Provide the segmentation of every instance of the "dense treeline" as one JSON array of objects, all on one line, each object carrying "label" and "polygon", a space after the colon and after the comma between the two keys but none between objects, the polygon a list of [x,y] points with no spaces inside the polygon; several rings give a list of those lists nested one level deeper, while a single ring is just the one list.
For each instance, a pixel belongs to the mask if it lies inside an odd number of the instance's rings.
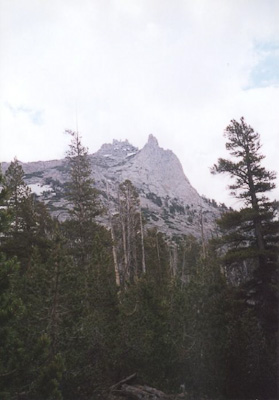
[{"label": "dense treeline", "polygon": [[274,175],[260,166],[259,137],[242,119],[240,123],[233,121],[226,131],[229,140],[227,147],[239,161],[235,162],[222,159],[212,168],[216,172],[228,172],[238,179],[231,189],[246,201],[241,211],[229,211],[219,220],[219,236],[206,245],[192,236],[168,239],[155,230],[145,231],[138,195],[131,182],[125,181],[119,188],[119,213],[109,216],[110,228],[106,229],[95,223],[95,217],[106,210],[101,209],[91,176],[88,155],[77,133],[69,132],[72,138],[67,157],[69,176],[66,196],[69,209],[69,216],[63,223],[50,217],[46,205],[39,202],[24,183],[24,172],[16,158],[1,178],[0,239],[1,250],[0,289],[0,399],[45,399],[86,400],[105,397],[107,387],[136,371],[147,384],[172,392],[177,392],[183,384],[190,397],[205,395],[213,399],[277,399],[278,269],[278,231],[277,204],[267,200],[263,193],[273,188]]}]

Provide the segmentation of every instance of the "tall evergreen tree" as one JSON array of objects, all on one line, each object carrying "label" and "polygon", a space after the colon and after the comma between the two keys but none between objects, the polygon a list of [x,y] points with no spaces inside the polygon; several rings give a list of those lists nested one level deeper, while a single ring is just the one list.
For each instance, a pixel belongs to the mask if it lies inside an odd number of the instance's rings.
[{"label": "tall evergreen tree", "polygon": [[38,246],[42,253],[46,251],[48,246],[48,235],[52,228],[52,220],[43,203],[39,202],[24,181],[24,171],[16,158],[10,165],[5,174],[2,193],[5,193],[4,206],[4,210],[9,217],[10,221],[9,229],[5,233],[0,239],[1,250],[6,253],[7,258],[17,256],[23,270],[27,269],[30,262],[33,250]]},{"label": "tall evergreen tree", "polygon": [[78,132],[69,131],[66,131],[72,138],[66,158],[69,171],[70,179],[67,186],[66,194],[71,206],[70,213],[73,219],[74,219],[81,225],[88,221],[92,222],[96,216],[100,213],[100,207],[97,198],[97,190],[93,187],[94,181],[91,176],[91,168],[88,150],[83,145],[81,141],[81,137]]},{"label": "tall evergreen tree", "polygon": [[22,227],[22,206],[25,200],[30,196],[31,192],[30,188],[25,184],[24,179],[24,172],[22,167],[16,157],[10,164],[5,174],[4,188],[8,194],[8,200],[6,204],[8,208],[13,214],[14,219],[13,230],[17,233]]},{"label": "tall evergreen tree", "polygon": [[[220,158],[212,169],[212,173],[226,173],[235,180],[229,187],[233,196],[242,201],[244,205],[238,210],[233,210],[224,214],[218,222],[222,232],[221,239],[216,241],[222,249],[223,255],[223,261],[229,277],[234,278],[231,283],[239,285],[238,293],[246,305],[242,307],[243,324],[248,321],[247,315],[249,315],[249,324],[253,320],[247,310],[251,309],[257,317],[260,331],[266,343],[270,343],[267,357],[266,352],[262,352],[260,362],[270,371],[269,376],[261,374],[261,385],[257,394],[265,397],[267,392],[265,388],[269,387],[268,396],[276,396],[276,355],[276,339],[278,331],[278,245],[279,241],[278,202],[268,200],[267,193],[274,188],[275,173],[266,170],[262,163],[264,157],[260,152],[261,145],[259,134],[255,132],[251,126],[247,125],[243,117],[238,122],[234,119],[224,132],[227,139],[226,147],[232,157],[231,159]],[[258,374],[247,390],[245,396],[254,394],[253,390],[259,377]],[[240,269],[240,274],[235,273]],[[242,331],[246,330],[241,326]],[[255,340],[251,345],[255,345]]]},{"label": "tall evergreen tree", "polygon": [[69,172],[69,180],[66,194],[70,207],[68,218],[62,223],[62,231],[64,235],[67,252],[73,262],[68,277],[72,290],[68,303],[69,313],[65,320],[69,323],[68,331],[69,335],[65,350],[67,370],[65,381],[65,391],[67,398],[86,398],[89,392],[95,390],[102,380],[106,380],[103,370],[107,370],[110,357],[107,347],[111,345],[111,333],[110,328],[115,314],[115,283],[111,245],[111,239],[109,233],[106,229],[95,222],[95,217],[102,211],[98,201],[98,193],[94,187],[94,181],[91,176],[91,167],[87,149],[82,145],[80,135],[75,132],[68,131],[72,138],[69,150],[67,154],[67,161]]},{"label": "tall evergreen tree", "polygon": [[[230,187],[232,195],[239,199],[243,199],[246,206],[246,216],[242,215],[247,223],[251,222],[251,226],[254,232],[255,247],[261,262],[266,254],[268,243],[265,236],[268,232],[264,229],[267,224],[269,229],[271,228],[271,222],[275,215],[275,207],[279,204],[269,201],[265,194],[275,187],[274,181],[276,177],[275,172],[268,171],[261,165],[261,161],[265,158],[259,151],[261,147],[259,134],[254,132],[253,128],[245,123],[243,116],[240,121],[232,120],[230,125],[225,129],[225,135],[228,140],[226,147],[234,159],[230,160],[219,158],[217,163],[212,169],[212,173],[228,173],[235,181]],[[271,233],[275,232],[273,227]],[[246,229],[249,229],[246,223]]]},{"label": "tall evergreen tree", "polygon": [[279,203],[275,201],[269,201],[265,194],[275,187],[274,181],[276,176],[274,172],[267,171],[260,163],[265,158],[260,152],[261,147],[259,134],[254,132],[253,128],[246,124],[242,116],[240,122],[232,120],[230,125],[225,129],[225,135],[228,140],[226,147],[234,158],[231,160],[220,158],[212,169],[212,173],[227,173],[236,181],[229,187],[235,197],[244,201],[244,206],[238,211],[232,211],[224,214],[219,222],[219,226],[226,232],[223,237],[223,241],[227,246],[225,259],[228,264],[241,260],[253,259],[257,266],[256,271],[258,278],[263,284],[272,282],[276,268],[278,253],[278,246],[279,236],[278,232],[279,224],[275,214]]},{"label": "tall evergreen tree", "polygon": [[91,176],[91,171],[90,160],[88,154],[88,150],[83,146],[79,132],[66,131],[72,138],[67,155],[67,164],[69,172],[69,179],[66,190],[66,195],[70,206],[69,217],[64,224],[64,231],[68,240],[69,245],[77,267],[84,271],[84,289],[88,297],[88,283],[92,261],[95,237],[97,232],[95,218],[100,212],[100,207],[98,202],[96,189],[93,187],[94,181]]},{"label": "tall evergreen tree", "polygon": [[5,182],[5,177],[3,174],[0,165],[0,232],[2,237],[9,227],[11,222],[11,217],[10,213],[7,208],[6,204],[9,194],[6,187]]}]

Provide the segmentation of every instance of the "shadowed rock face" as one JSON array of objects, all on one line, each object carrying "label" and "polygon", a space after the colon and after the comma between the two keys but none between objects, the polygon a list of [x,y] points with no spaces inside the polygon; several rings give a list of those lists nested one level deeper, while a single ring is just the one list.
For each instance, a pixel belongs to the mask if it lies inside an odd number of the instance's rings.
[{"label": "shadowed rock face", "polygon": [[[113,140],[113,143],[105,144],[95,153],[90,155],[90,159],[92,167],[92,176],[95,181],[95,187],[101,191],[101,199],[105,206],[111,208],[112,212],[117,208],[117,192],[119,184],[128,179],[133,183],[139,193],[141,207],[148,227],[156,226],[159,230],[168,235],[179,234],[192,234],[197,237],[201,237],[201,221],[203,224],[205,236],[210,237],[215,228],[215,220],[220,214],[220,210],[213,206],[203,199],[191,185],[184,173],[180,162],[172,151],[160,148],[157,140],[153,135],[149,135],[148,142],[140,151],[127,141],[121,141]],[[48,204],[52,213],[60,218],[66,218],[67,208],[63,193],[63,186],[67,180],[67,166],[64,160],[54,160],[54,161],[27,163],[22,165],[25,172],[25,180],[33,188],[42,186],[38,192],[39,197]],[[106,224],[106,215],[99,222]],[[110,200],[105,199],[108,190]],[[7,169],[7,164],[3,164],[3,170]]]}]

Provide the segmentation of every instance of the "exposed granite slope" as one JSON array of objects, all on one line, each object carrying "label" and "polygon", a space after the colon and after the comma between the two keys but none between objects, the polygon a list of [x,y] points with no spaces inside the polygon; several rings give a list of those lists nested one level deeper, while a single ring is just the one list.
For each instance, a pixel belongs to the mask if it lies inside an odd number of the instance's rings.
[{"label": "exposed granite slope", "polygon": [[[150,135],[146,144],[140,151],[127,141],[119,141],[115,140],[110,144],[104,144],[96,153],[89,155],[92,167],[92,175],[95,181],[96,188],[101,191],[101,199],[105,205],[113,210],[117,207],[117,192],[119,184],[128,179],[132,182],[139,192],[141,205],[148,227],[156,226],[161,231],[168,235],[179,234],[192,234],[197,237],[201,236],[203,227],[205,236],[210,237],[215,228],[215,220],[220,214],[220,210],[204,199],[198,193],[191,185],[184,173],[181,163],[172,151],[162,149],[154,136]],[[60,218],[65,218],[67,214],[67,205],[63,193],[63,187],[68,178],[65,160],[42,161],[22,164],[25,174],[26,181],[42,200],[48,204],[52,212]],[[106,215],[99,221],[106,224]],[[105,198],[109,189],[110,201]],[[7,169],[7,164],[3,163],[3,170]]]}]

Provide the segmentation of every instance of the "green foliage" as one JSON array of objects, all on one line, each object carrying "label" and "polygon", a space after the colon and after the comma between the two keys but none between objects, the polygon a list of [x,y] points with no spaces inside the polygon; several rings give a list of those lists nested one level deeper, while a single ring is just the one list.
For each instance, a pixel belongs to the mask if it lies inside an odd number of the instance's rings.
[{"label": "green foliage", "polygon": [[23,180],[24,174],[22,167],[16,157],[13,162],[11,162],[5,174],[5,178],[3,184],[4,191],[7,193],[5,205],[12,214],[14,220],[13,227],[13,231],[16,232],[21,231],[23,223],[22,218],[22,206],[23,208],[26,201],[30,196],[31,190],[27,186]]},{"label": "green foliage", "polygon": [[[23,181],[23,171],[15,159],[6,177],[1,177],[3,189],[0,194],[1,238],[0,271],[0,399],[89,400],[106,397],[107,388],[135,371],[145,384],[178,394],[180,385],[184,384],[189,398],[242,399],[277,397],[276,320],[276,285],[275,262],[278,243],[276,215],[276,204],[258,196],[269,188],[268,181],[273,175],[262,174],[264,185],[260,186],[261,158],[255,153],[259,148],[258,138],[242,120],[240,125],[234,122],[228,133],[233,145],[227,147],[236,157],[242,157],[241,163],[220,163],[220,173],[230,168],[230,172],[240,174],[235,185],[245,183],[243,172],[248,173],[248,159],[256,176],[254,193],[258,200],[256,208],[252,200],[252,192],[248,182],[245,207],[238,211],[229,210],[219,221],[220,234],[218,239],[206,244],[191,236],[167,238],[155,229],[144,232],[137,192],[130,181],[125,181],[119,188],[119,214],[112,217],[113,234],[96,223],[95,217],[99,212],[98,199],[91,180],[90,161],[77,133],[70,132],[73,139],[68,155],[70,177],[67,187],[72,209],[63,223],[51,219],[45,207],[31,196]],[[122,285],[115,286],[115,262],[122,274]],[[256,231],[262,235],[264,247],[260,247]],[[188,207],[189,216],[195,217],[195,212]],[[239,268],[237,279],[228,279],[236,276],[236,264]],[[182,209],[174,207],[173,211],[178,214]],[[240,197],[241,188],[234,187]],[[239,126],[246,130],[242,136]],[[117,252],[113,259],[113,246]],[[244,149],[237,148],[244,143]]]},{"label": "green foliage", "polygon": [[161,207],[163,203],[162,202],[161,198],[154,193],[152,192],[146,194],[146,198],[149,199],[155,204],[159,207]]},{"label": "green foliage", "polygon": [[0,166],[0,230],[1,234],[2,234],[7,231],[8,227],[10,226],[11,220],[12,219],[11,214],[5,205],[7,200],[9,196],[9,194],[7,190],[5,182],[5,178],[3,175]]},{"label": "green foliage", "polygon": [[5,194],[3,203],[4,207],[4,212],[8,213],[9,223],[9,227],[0,238],[0,249],[10,258],[17,256],[22,270],[26,270],[30,262],[34,248],[39,248],[42,255],[47,251],[48,245],[48,237],[52,227],[52,221],[48,213],[44,204],[37,201],[23,180],[24,173],[19,163],[16,159],[10,165],[6,172],[3,189]]},{"label": "green foliage", "polygon": [[126,291],[121,299],[120,308],[121,344],[123,355],[125,354],[125,364],[122,368],[126,374],[130,373],[136,370],[142,378],[145,381],[156,386],[167,387],[169,382],[169,372],[171,371],[173,355],[173,346],[169,332],[169,326],[168,322],[169,314],[169,299],[170,295],[168,285],[159,287],[155,281],[143,278],[138,281],[136,286],[132,286]]},{"label": "green foliage", "polygon": [[167,246],[162,233],[158,232],[155,228],[147,231],[145,238],[146,262],[146,271],[147,279],[154,282],[158,284],[158,287],[164,286],[166,281],[170,280],[169,259],[169,254]]},{"label": "green foliage", "polygon": [[46,366],[40,369],[40,373],[38,379],[36,383],[36,391],[39,395],[41,399],[49,399],[62,400],[62,395],[59,389],[59,384],[62,378],[63,366],[63,361],[60,355],[56,355],[52,361]]},{"label": "green foliage", "polygon": [[[44,399],[61,398],[58,389],[58,383],[62,373],[62,364],[59,364],[61,368],[54,368],[55,360],[52,355],[50,337],[44,332],[46,325],[42,328],[42,323],[38,323],[44,315],[44,309],[38,312],[37,301],[40,300],[41,293],[36,286],[36,281],[34,288],[37,292],[37,296],[33,296],[32,302],[29,295],[25,295],[26,284],[23,285],[22,276],[18,271],[18,267],[13,260],[7,261],[2,257],[0,268],[1,275],[0,278],[1,285],[0,308],[1,327],[0,332],[1,343],[0,358],[0,392],[5,393],[6,398],[14,398],[17,392],[21,396],[27,396],[31,399],[38,397]],[[47,377],[46,373],[47,371],[53,371]],[[56,383],[54,387],[54,380]]]},{"label": "green foliage", "polygon": [[256,398],[261,396],[264,398],[276,398],[277,387],[277,369],[276,365],[277,361],[276,352],[274,352],[274,347],[275,343],[268,338],[262,326],[259,324],[258,317],[253,307],[247,305],[243,298],[242,290],[236,289],[226,293],[227,301],[226,309],[227,323],[227,340],[225,350],[226,379],[225,392],[226,398],[232,399],[239,398]]},{"label": "green foliage", "polygon": [[[241,199],[244,199],[249,205],[252,201],[254,206],[260,202],[265,202],[266,198],[258,195],[274,188],[275,184],[272,182],[276,177],[275,172],[268,171],[261,166],[261,162],[265,157],[259,153],[261,147],[259,134],[254,132],[253,128],[245,123],[243,116],[239,122],[232,120],[230,125],[225,129],[225,135],[228,140],[226,144],[226,148],[234,159],[233,161],[221,158],[218,159],[218,163],[212,169],[212,173],[228,173],[231,177],[235,179],[235,184],[228,186],[232,190],[232,194]],[[258,196],[256,200],[255,195]]]},{"label": "green foliage", "polygon": [[20,322],[25,309],[21,299],[17,295],[15,291],[15,282],[18,277],[18,264],[13,260],[7,261],[4,256],[0,253],[0,340],[1,344],[0,351],[0,393],[9,393],[9,388],[13,379],[17,371],[24,345],[17,329],[17,326]]},{"label": "green foliage", "polygon": [[[279,223],[277,215],[278,202],[270,202],[264,194],[274,188],[275,173],[267,170],[260,165],[264,157],[259,151],[261,147],[259,134],[254,132],[253,128],[246,124],[243,117],[239,123],[233,119],[225,131],[225,135],[228,139],[226,146],[233,158],[232,160],[219,159],[218,164],[213,167],[213,173],[227,173],[236,181],[230,187],[236,197],[244,200],[245,207],[237,211],[226,212],[218,222],[222,232],[221,245],[225,245],[226,251],[225,262],[228,267],[236,262],[244,260],[254,260],[254,279],[258,280],[266,294],[266,302],[271,293],[271,282],[275,280],[278,272],[278,233]],[[259,302],[258,288],[255,293],[258,297]],[[273,301],[277,297],[273,292]],[[275,303],[269,306],[274,307]]]},{"label": "green foliage", "polygon": [[91,177],[91,168],[87,149],[81,144],[81,138],[77,132],[69,131],[65,131],[73,137],[67,153],[67,165],[69,170],[70,178],[66,190],[66,194],[71,206],[72,206],[71,211],[72,218],[79,222],[80,225],[88,221],[92,221],[100,212],[100,207],[97,201],[97,191],[93,187],[94,180]]},{"label": "green foliage", "polygon": [[[219,159],[217,164],[212,168],[212,173],[228,173],[235,182],[229,186],[233,195],[244,201],[244,206],[238,211],[230,211],[224,214],[218,222],[222,234],[215,242],[223,254],[222,260],[229,282],[238,285],[241,295],[242,307],[240,311],[240,324],[235,327],[231,319],[230,326],[234,332],[233,337],[240,335],[243,346],[230,343],[229,348],[236,346],[237,351],[228,357],[233,364],[230,374],[228,396],[245,397],[251,396],[276,397],[277,390],[274,381],[278,366],[274,360],[273,355],[276,351],[276,338],[278,334],[278,249],[279,239],[278,203],[269,201],[265,194],[274,188],[275,173],[266,170],[261,164],[264,157],[259,151],[261,147],[259,135],[241,118],[240,123],[233,119],[224,132],[228,140],[226,147],[232,156],[232,160]],[[263,365],[270,370],[269,376],[264,372]],[[237,381],[239,391],[233,389]],[[240,379],[247,373],[246,380]],[[267,343],[273,344],[267,347]],[[269,392],[266,387],[270,388]]]},{"label": "green foliage", "polygon": [[185,214],[185,211],[184,206],[178,203],[175,200],[170,204],[169,209],[170,213],[173,214],[177,213],[180,214]]},{"label": "green foliage", "polygon": [[224,348],[226,341],[226,319],[224,315],[226,284],[216,260],[215,256],[209,256],[205,259],[201,257],[202,249],[197,246],[195,253],[188,243],[186,250],[184,246],[185,258],[193,260],[193,265],[188,277],[188,284],[181,285],[180,279],[175,282],[175,289],[172,313],[172,336],[177,344],[177,364],[179,368],[178,382],[184,382],[187,388],[193,392],[201,394],[206,394],[215,398],[221,395],[224,387],[224,371],[221,367],[224,361]]}]

